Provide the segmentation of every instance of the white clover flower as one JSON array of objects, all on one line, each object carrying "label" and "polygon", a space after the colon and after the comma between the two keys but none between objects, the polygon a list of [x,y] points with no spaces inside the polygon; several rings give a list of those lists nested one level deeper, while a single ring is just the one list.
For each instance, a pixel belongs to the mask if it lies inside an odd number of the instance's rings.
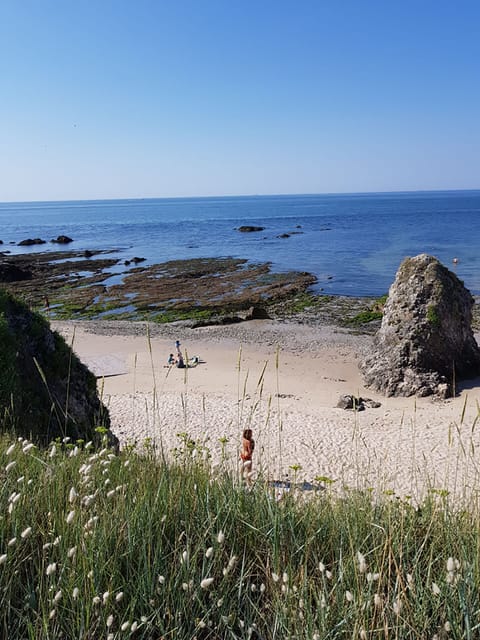
[{"label": "white clover flower", "polygon": [[120,602],[123,598],[124,597],[124,593],[122,592],[118,592],[115,597],[116,602]]},{"label": "white clover flower", "polygon": [[8,456],[11,455],[11,454],[14,450],[16,445],[13,442],[8,448],[5,453],[7,457]]},{"label": "white clover flower", "polygon": [[367,568],[365,557],[360,551],[357,551],[357,558],[359,566],[359,573],[363,574],[364,573],[366,572]]},{"label": "white clover flower", "polygon": [[75,587],[72,592],[72,598],[75,600],[77,600],[78,597],[80,592],[79,593],[79,589],[76,587]]},{"label": "white clover flower", "polygon": [[210,578],[212,577],[208,578],[205,578],[201,581],[200,586],[201,588],[206,590],[207,589],[211,586],[214,581],[214,578]]},{"label": "white clover flower", "polygon": [[104,604],[106,604],[107,601],[110,595],[111,594],[107,591],[105,592],[104,592],[102,597],[103,603]]},{"label": "white clover flower", "polygon": [[114,617],[113,615],[109,615],[107,619],[106,624],[107,628],[109,628],[113,625]]},{"label": "white clover flower", "polygon": [[345,593],[345,597],[348,602],[352,602],[354,598],[353,599],[353,595],[348,589]]},{"label": "white clover flower", "polygon": [[279,581],[280,577],[277,573],[273,572],[272,573],[271,576],[274,583],[275,581],[275,583]]},{"label": "white clover flower", "polygon": [[217,537],[217,541],[219,544],[223,544],[225,539],[225,536],[222,530],[221,529],[218,533]]},{"label": "white clover flower", "polygon": [[21,538],[24,539],[28,538],[31,534],[32,532],[32,528],[30,527],[28,527],[22,531],[21,534]]},{"label": "white clover flower", "polygon": [[66,522],[67,524],[71,524],[73,522],[75,514],[75,511],[73,510],[71,510],[68,514],[66,518]]},{"label": "white clover flower", "polygon": [[0,557],[0,565],[5,563],[7,559],[7,554],[2,554]]},{"label": "white clover flower", "polygon": [[7,473],[16,465],[16,461],[14,460],[13,460],[5,466],[5,472],[7,472]]},{"label": "white clover flower", "polygon": [[61,590],[58,590],[55,595],[53,600],[56,605],[62,598],[62,594],[63,595]]},{"label": "white clover flower", "polygon": [[46,569],[46,575],[49,576],[55,573],[57,569],[57,563],[53,562],[48,565]]},{"label": "white clover flower", "polygon": [[441,591],[438,585],[434,582],[432,582],[432,586],[431,586],[433,594],[436,595],[440,595]]},{"label": "white clover flower", "polygon": [[208,559],[212,557],[214,549],[212,548],[214,547],[210,547],[206,550],[205,557]]}]

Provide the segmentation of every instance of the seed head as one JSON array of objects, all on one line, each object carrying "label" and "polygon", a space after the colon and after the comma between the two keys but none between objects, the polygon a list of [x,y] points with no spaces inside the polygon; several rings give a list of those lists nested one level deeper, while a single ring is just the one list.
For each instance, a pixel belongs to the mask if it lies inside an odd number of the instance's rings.
[{"label": "seed head", "polygon": [[57,569],[57,565],[55,562],[49,564],[46,569],[46,575],[49,576],[55,573]]},{"label": "seed head", "polygon": [[219,544],[223,544],[225,539],[225,536],[222,530],[220,530],[217,536],[217,541]]},{"label": "seed head", "polygon": [[0,557],[0,565],[5,563],[7,559],[7,554],[2,554]]},{"label": "seed head", "polygon": [[79,594],[79,590],[76,586],[73,590],[72,595],[73,599],[76,600],[78,598]]},{"label": "seed head", "polygon": [[66,520],[67,524],[71,524],[73,522],[75,514],[75,511],[73,510],[71,510],[68,514],[66,518]]},{"label": "seed head", "polygon": [[107,619],[106,624],[107,628],[110,628],[112,626],[114,619],[113,615],[109,615]]},{"label": "seed head", "polygon": [[214,581],[214,578],[210,578],[204,578],[201,582],[200,584],[201,588],[205,590],[209,588]]},{"label": "seed head", "polygon": [[28,538],[32,532],[32,528],[31,527],[27,527],[27,528],[23,530],[21,534],[21,538],[24,539]]},{"label": "seed head", "polygon": [[207,559],[210,558],[213,554],[213,547],[209,547],[206,551],[205,555]]}]

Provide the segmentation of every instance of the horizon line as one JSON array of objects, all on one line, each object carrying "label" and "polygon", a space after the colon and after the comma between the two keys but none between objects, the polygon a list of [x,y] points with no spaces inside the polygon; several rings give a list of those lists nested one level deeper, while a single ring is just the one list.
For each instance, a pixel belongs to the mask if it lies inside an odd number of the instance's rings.
[{"label": "horizon line", "polygon": [[480,191],[480,187],[476,188],[471,188],[457,189],[453,188],[435,189],[423,189],[382,191],[320,192],[260,193],[236,194],[202,195],[180,196],[141,196],[119,197],[84,198],[39,200],[10,200],[0,201],[0,204],[32,204],[47,203],[76,202],[97,202],[143,200],[193,200],[208,199],[239,198],[251,198],[301,196],[365,196],[395,194],[401,195],[406,194],[437,193],[468,192]]}]

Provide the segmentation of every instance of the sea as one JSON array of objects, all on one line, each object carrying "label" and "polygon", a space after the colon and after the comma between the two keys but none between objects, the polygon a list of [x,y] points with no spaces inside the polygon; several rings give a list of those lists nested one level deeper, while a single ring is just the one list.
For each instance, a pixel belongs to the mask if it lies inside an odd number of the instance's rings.
[{"label": "sea", "polygon": [[[199,257],[227,257],[244,258],[251,262],[269,262],[274,272],[303,271],[313,273],[318,279],[313,291],[348,296],[377,296],[386,294],[404,257],[426,253],[434,256],[456,273],[473,295],[480,295],[480,190],[463,191],[298,195],[139,199],[0,203],[0,252],[13,254],[65,250],[104,250],[119,258],[119,265],[111,270],[113,275],[125,269],[122,262],[135,256],[147,259],[142,265]],[[18,247],[20,240],[37,237],[47,240],[47,244],[30,247]],[[68,246],[48,242],[59,235],[67,235],[74,239]],[[237,229],[245,225],[265,227],[262,231],[243,233]]]}]

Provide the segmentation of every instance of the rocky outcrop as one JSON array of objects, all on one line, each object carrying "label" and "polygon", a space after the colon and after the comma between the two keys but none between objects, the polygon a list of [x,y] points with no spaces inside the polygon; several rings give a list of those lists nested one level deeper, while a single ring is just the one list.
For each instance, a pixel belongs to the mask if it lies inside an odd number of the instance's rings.
[{"label": "rocky outcrop", "polygon": [[45,244],[46,242],[45,240],[38,238],[29,238],[24,240],[23,240],[18,243],[18,246],[29,246]]},{"label": "rocky outcrop", "polygon": [[7,261],[2,261],[4,262],[0,262],[0,282],[20,282],[26,280],[30,280],[32,277],[32,272],[28,269],[21,268]]},{"label": "rocky outcrop", "polygon": [[435,258],[424,253],[413,258],[406,258],[400,266],[386,302],[381,326],[375,338],[373,350],[360,366],[367,385],[389,396],[432,395],[444,398],[454,394],[456,381],[480,376],[480,350],[474,338],[471,326],[473,298],[461,281]]},{"label": "rocky outcrop", "polygon": [[256,232],[262,231],[266,228],[262,226],[247,225],[243,225],[238,228],[238,231],[243,233]]},{"label": "rocky outcrop", "polygon": [[52,239],[51,242],[56,243],[63,244],[67,244],[73,242],[73,239],[68,236],[64,235],[59,235],[56,239]]},{"label": "rocky outcrop", "polygon": [[[53,438],[69,436],[73,442],[79,439],[94,440],[100,438],[95,430],[97,426],[109,427],[109,413],[97,397],[96,378],[78,359],[60,335],[50,330],[48,322],[40,315],[32,312],[23,304],[4,291],[0,289],[0,398],[0,428],[11,430],[40,444],[48,444]],[[116,439],[107,431],[111,444]]]}]

